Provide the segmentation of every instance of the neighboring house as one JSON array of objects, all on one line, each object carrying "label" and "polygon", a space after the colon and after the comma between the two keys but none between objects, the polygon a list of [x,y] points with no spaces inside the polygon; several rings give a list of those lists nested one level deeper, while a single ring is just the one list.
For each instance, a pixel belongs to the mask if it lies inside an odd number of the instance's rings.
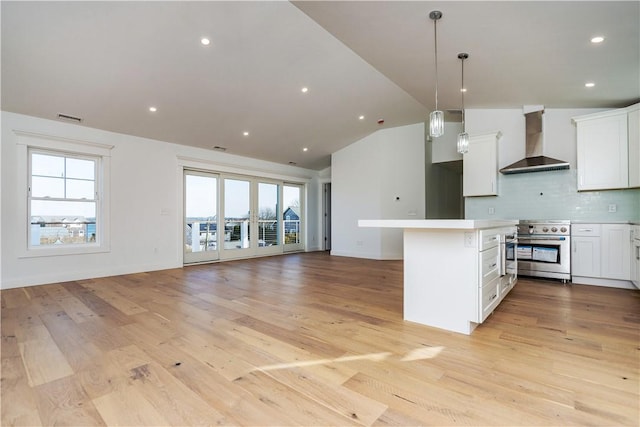
[{"label": "neighboring house", "polygon": [[284,219],[284,223],[285,233],[295,232],[299,231],[300,225],[299,227],[300,216],[299,211],[299,207],[288,207],[285,211],[283,215]]},{"label": "neighboring house", "polygon": [[36,215],[31,217],[31,245],[35,246],[43,244],[78,243],[85,241],[85,237],[91,240],[95,240],[95,218],[89,219],[82,216],[40,216]]}]

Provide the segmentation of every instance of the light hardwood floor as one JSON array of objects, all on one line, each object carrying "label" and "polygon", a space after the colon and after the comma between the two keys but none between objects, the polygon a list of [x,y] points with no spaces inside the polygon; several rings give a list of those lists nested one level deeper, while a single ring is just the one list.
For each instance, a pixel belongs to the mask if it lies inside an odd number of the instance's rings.
[{"label": "light hardwood floor", "polygon": [[402,321],[402,263],[333,257],[323,253],[309,253],[231,262],[2,291],[1,425],[241,425],[264,426],[297,425],[639,425],[640,291],[625,290],[521,279],[495,312],[470,337]]}]

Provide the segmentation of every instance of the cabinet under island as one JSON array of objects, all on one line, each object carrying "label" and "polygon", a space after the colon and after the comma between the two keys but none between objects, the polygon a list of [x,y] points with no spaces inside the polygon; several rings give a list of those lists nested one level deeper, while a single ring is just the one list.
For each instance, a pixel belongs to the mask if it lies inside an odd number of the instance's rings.
[{"label": "cabinet under island", "polygon": [[515,235],[518,220],[359,220],[358,225],[362,227],[403,228],[404,272],[404,303],[403,316],[405,320],[469,335],[496,307],[517,282],[517,268],[515,252],[509,254],[503,243],[505,235]]}]

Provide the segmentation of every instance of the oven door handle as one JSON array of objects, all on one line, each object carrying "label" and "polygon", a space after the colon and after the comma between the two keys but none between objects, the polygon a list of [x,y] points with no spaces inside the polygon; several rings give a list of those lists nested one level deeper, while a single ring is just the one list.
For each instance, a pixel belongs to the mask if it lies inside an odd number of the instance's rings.
[{"label": "oven door handle", "polygon": [[542,241],[566,241],[567,237],[538,237],[534,238],[526,237],[518,237],[518,240],[523,242]]}]

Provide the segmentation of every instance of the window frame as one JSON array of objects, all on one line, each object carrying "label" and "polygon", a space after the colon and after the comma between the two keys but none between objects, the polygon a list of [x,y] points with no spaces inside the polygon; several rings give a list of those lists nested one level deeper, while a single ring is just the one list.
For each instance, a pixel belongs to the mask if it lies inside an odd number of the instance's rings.
[{"label": "window frame", "polygon": [[[71,255],[110,252],[109,188],[110,176],[110,159],[113,146],[104,144],[13,130],[18,137],[18,181],[19,215],[21,228],[24,232],[19,247],[19,258],[50,256]],[[31,245],[31,200],[47,200],[39,197],[32,198],[30,190],[32,176],[31,171],[32,153],[79,159],[89,159],[95,161],[95,179],[94,183],[95,193],[93,201],[96,205],[96,242],[58,245]],[[66,199],[72,201],[81,201],[81,199]]]}]

